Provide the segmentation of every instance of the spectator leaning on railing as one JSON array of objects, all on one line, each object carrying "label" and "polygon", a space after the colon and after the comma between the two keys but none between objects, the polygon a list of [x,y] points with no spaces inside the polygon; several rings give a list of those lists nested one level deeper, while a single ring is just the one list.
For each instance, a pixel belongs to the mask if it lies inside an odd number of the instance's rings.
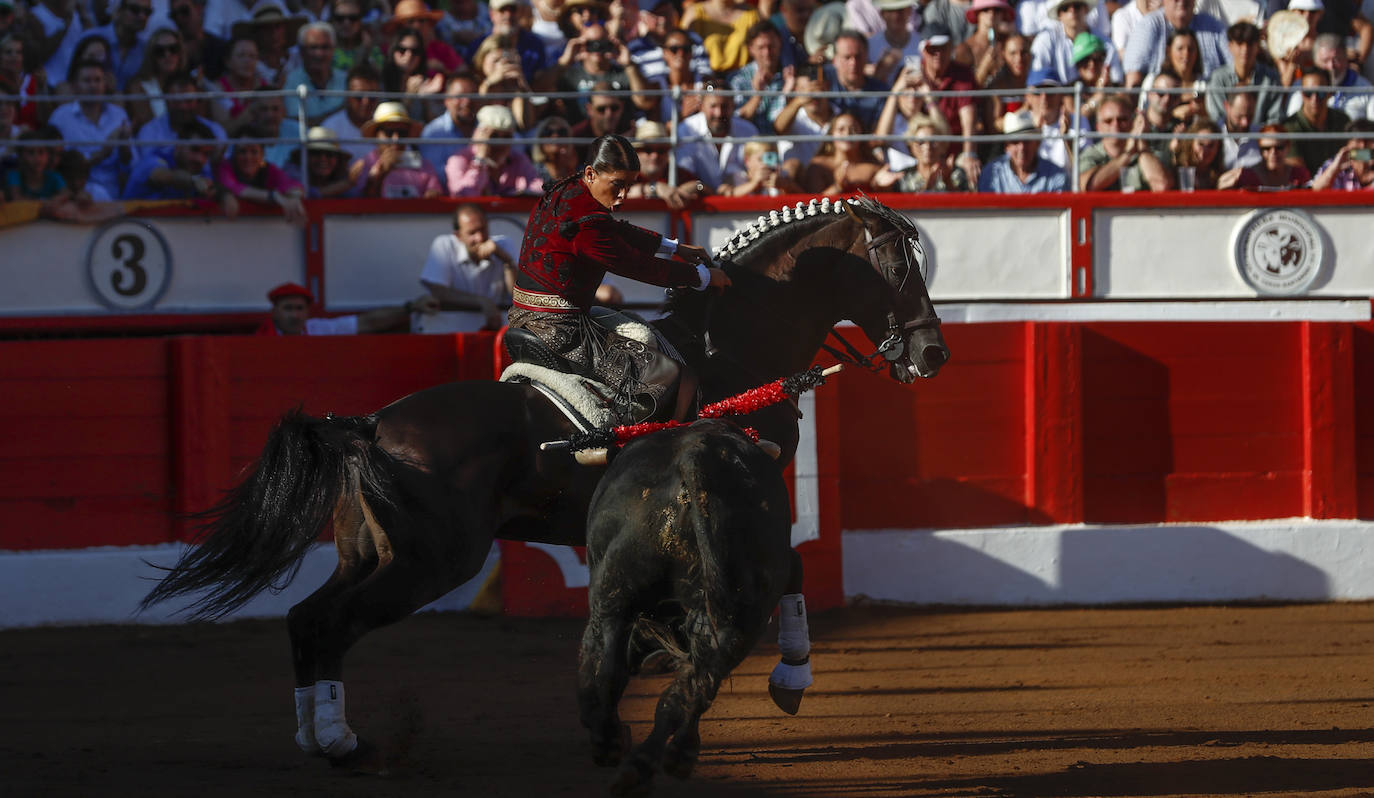
[{"label": "spectator leaning on railing", "polygon": [[1010,194],[1053,193],[1066,191],[1068,186],[1067,178],[1063,169],[1039,156],[1040,130],[1028,110],[1009,113],[1003,123],[1003,134],[1023,136],[1005,143],[1005,154],[986,165],[979,177],[978,188],[979,192]]},{"label": "spectator leaning on railing", "polygon": [[[1136,116],[1134,103],[1124,95],[1114,95],[1107,98],[1098,111],[1097,130],[1101,137],[1099,142],[1080,151],[1078,164],[1080,186],[1083,191],[1126,191],[1147,190],[1159,192],[1168,190],[1173,183],[1165,165],[1145,141],[1139,137],[1145,130],[1144,114]],[[1112,134],[1127,133],[1125,137]],[[1168,149],[1165,141],[1164,150]]]}]

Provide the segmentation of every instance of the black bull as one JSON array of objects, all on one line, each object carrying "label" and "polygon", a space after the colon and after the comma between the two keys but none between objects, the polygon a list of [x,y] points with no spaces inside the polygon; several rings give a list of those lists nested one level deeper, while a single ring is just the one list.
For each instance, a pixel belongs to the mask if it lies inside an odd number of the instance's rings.
[{"label": "black bull", "polygon": [[[591,500],[587,532],[590,614],[582,641],[579,687],[580,718],[590,732],[597,764],[621,764],[611,786],[616,795],[646,790],[657,767],[681,779],[690,774],[700,747],[698,720],[711,704],[723,679],[744,659],[761,636],[792,572],[789,497],[778,465],[729,422],[706,420],[634,440],[615,458]],[[619,761],[629,741],[616,709],[632,670],[626,651],[647,622],[675,659],[675,676],[659,698],[652,731],[623,764]],[[676,628],[666,629],[655,622],[668,606]]]}]

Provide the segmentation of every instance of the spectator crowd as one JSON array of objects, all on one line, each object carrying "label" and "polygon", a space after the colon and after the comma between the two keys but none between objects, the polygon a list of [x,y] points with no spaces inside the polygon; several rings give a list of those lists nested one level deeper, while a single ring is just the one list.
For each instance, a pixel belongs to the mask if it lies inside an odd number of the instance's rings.
[{"label": "spectator crowd", "polygon": [[124,199],[201,199],[235,215],[241,202],[276,205],[291,219],[303,219],[306,198],[529,196],[577,170],[589,139],[616,132],[633,140],[644,169],[630,194],[680,206],[703,194],[737,196],[866,191],[1035,193],[1079,190],[1360,189],[1374,185],[1371,0],[966,0],[695,0],[438,0],[155,0],[0,0],[0,170],[6,200],[30,199],[67,207]]}]

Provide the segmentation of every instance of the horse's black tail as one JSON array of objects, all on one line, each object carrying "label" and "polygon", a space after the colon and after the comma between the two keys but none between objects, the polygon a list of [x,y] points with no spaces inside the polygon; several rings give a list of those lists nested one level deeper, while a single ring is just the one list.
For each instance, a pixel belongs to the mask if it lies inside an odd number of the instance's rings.
[{"label": "horse's black tail", "polygon": [[192,619],[216,619],[235,610],[266,589],[279,590],[289,584],[300,568],[301,560],[332,517],[344,486],[360,476],[356,467],[373,456],[376,422],[372,417],[313,418],[297,410],[287,413],[273,430],[253,470],[215,506],[195,516],[200,522],[196,542],[140,604],[140,610],[174,597],[205,592],[185,607]]}]

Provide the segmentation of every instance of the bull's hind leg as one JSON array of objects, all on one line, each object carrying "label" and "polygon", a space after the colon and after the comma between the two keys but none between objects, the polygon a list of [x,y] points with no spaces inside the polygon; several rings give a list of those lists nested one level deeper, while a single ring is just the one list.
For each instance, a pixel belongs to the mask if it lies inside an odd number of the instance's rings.
[{"label": "bull's hind leg", "polygon": [[699,720],[711,705],[725,676],[746,656],[749,646],[746,640],[755,640],[756,636],[743,635],[731,623],[721,624],[713,631],[706,627],[710,624],[696,612],[691,612],[687,621],[692,642],[690,656],[678,666],[675,678],[661,695],[655,713],[653,729],[622,766],[609,787],[618,796],[645,792],[651,784],[654,771],[660,767],[675,777],[686,778],[695,766],[700,750]]},{"label": "bull's hind leg", "polygon": [[618,705],[628,683],[630,674],[627,651],[632,625],[624,598],[626,589],[607,585],[600,585],[589,592],[590,601],[588,622],[584,630],[580,655],[578,697],[581,722],[589,731],[593,748],[593,760],[599,767],[618,764],[628,745],[628,735],[618,713]]}]

